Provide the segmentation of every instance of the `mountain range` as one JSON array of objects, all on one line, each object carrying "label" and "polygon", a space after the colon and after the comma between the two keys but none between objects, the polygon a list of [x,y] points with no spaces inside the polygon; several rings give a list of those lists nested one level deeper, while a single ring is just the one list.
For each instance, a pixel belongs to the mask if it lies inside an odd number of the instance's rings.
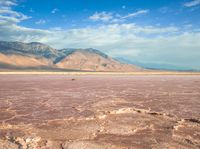
[{"label": "mountain range", "polygon": [[118,72],[122,72],[141,71],[142,68],[130,64],[126,64],[114,59],[103,53],[95,49],[90,48],[86,49],[68,49],[70,48],[62,49],[56,49],[44,44],[37,42],[26,43],[20,42],[16,42],[0,41],[0,69],[2,70],[23,69],[28,70],[26,69],[35,70],[42,70],[75,71],[103,71]]}]

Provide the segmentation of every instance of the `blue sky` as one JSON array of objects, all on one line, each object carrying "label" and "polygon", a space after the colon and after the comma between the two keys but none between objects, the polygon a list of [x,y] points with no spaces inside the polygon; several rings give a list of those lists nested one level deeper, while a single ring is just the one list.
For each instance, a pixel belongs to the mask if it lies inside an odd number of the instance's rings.
[{"label": "blue sky", "polygon": [[108,15],[110,13],[113,15],[120,15],[125,16],[132,13],[143,10],[148,10],[148,13],[142,15],[142,14],[137,17],[131,17],[124,20],[123,22],[130,23],[136,23],[142,25],[153,25],[170,26],[174,25],[183,26],[188,24],[192,24],[196,27],[200,26],[200,21],[196,21],[199,19],[200,10],[198,5],[193,6],[188,8],[183,5],[191,1],[175,0],[116,0],[98,0],[75,0],[71,1],[67,0],[52,0],[50,1],[46,0],[42,0],[43,5],[40,0],[21,0],[18,4],[14,9],[15,10],[32,17],[32,18],[22,22],[19,24],[27,27],[36,28],[43,28],[47,29],[55,27],[62,27],[63,29],[74,28],[74,26],[79,27],[84,27],[94,25],[99,25],[102,23],[109,23],[111,22],[106,22],[92,21],[88,19],[90,15],[91,17],[95,12],[98,13],[104,12]]},{"label": "blue sky", "polygon": [[90,47],[98,49],[114,57],[123,57],[129,60],[144,63],[166,64],[191,68],[200,69],[200,4],[200,0],[72,0],[0,0],[0,40],[31,42],[36,41],[42,42],[50,45],[56,48],[86,48]]}]

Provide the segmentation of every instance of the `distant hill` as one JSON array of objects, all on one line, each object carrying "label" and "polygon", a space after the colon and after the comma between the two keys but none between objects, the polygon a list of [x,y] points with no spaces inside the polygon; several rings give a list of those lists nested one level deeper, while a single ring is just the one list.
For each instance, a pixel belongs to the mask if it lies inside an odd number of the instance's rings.
[{"label": "distant hill", "polygon": [[47,45],[37,42],[26,43],[18,42],[12,42],[0,41],[0,69],[36,69],[61,70],[65,71],[69,70],[84,71],[112,71],[121,72],[138,71],[142,70],[141,68],[133,65],[123,63],[113,59],[107,55],[97,50],[93,49],[55,49]]},{"label": "distant hill", "polygon": [[195,72],[199,72],[200,70],[198,69],[191,68],[186,66],[179,66],[170,64],[162,63],[148,63],[140,62],[132,60],[129,60],[122,57],[115,57],[116,60],[121,62],[124,63],[135,65],[136,65],[145,69],[155,71],[161,70],[164,71],[182,71]]}]

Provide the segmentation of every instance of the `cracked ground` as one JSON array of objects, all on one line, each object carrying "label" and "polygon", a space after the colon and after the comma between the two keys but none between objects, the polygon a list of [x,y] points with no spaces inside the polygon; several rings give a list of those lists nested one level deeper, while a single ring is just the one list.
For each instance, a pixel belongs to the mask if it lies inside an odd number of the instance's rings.
[{"label": "cracked ground", "polygon": [[157,149],[200,149],[200,76],[156,75],[140,75],[136,76],[124,75],[87,75],[82,76],[74,75],[0,75],[0,149],[83,149],[105,149],[129,149],[146,149],[150,148]]}]

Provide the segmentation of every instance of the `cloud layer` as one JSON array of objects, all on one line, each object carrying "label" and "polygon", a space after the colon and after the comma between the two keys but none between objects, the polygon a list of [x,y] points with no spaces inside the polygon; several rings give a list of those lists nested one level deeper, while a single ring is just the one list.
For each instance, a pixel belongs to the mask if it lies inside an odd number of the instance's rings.
[{"label": "cloud layer", "polygon": [[95,13],[91,16],[88,18],[94,21],[100,21],[107,22],[113,19],[112,13],[108,13],[104,11],[99,13],[97,12]]},{"label": "cloud layer", "polygon": [[32,18],[30,17],[29,17],[19,12],[13,11],[11,8],[11,6],[18,5],[14,2],[16,1],[4,0],[0,0],[0,24],[15,24],[27,19]]},{"label": "cloud layer", "polygon": [[123,16],[120,18],[125,19],[138,16],[138,15],[145,14],[149,12],[149,10],[141,10],[137,11],[133,13],[127,14],[129,15]]},{"label": "cloud layer", "polygon": [[126,15],[122,15],[109,12],[104,12],[106,11],[100,12],[96,12],[88,18],[91,20],[96,21],[100,21],[110,23],[122,22],[126,20],[127,19],[139,16],[139,15],[146,14],[150,11],[148,10],[138,10],[138,11],[131,13],[130,13]]},{"label": "cloud layer", "polygon": [[[29,19],[30,17],[12,10],[10,6],[16,5],[14,1],[10,1],[0,0],[1,5],[0,14],[0,40],[10,40],[28,42],[36,41],[48,44],[56,48],[65,48],[69,47],[78,48],[87,48],[92,47],[103,51],[114,57],[123,57],[133,61],[148,62],[162,64],[171,64],[181,66],[186,66],[189,68],[193,68],[200,69],[200,31],[184,30],[181,28],[173,26],[166,27],[150,26],[143,26],[132,23],[125,23],[113,22],[109,24],[104,24],[97,26],[77,28],[64,30],[60,28],[46,30],[29,28],[18,25],[18,23],[25,19]],[[94,14],[90,19],[104,21],[111,21],[116,19],[115,14],[103,12]],[[138,15],[147,13],[150,11],[146,10],[144,11],[139,11],[132,14],[128,14],[125,18],[134,17]],[[118,15],[118,19],[123,17]]]},{"label": "cloud layer", "polygon": [[189,1],[185,3],[184,4],[185,7],[191,7],[195,6],[200,5],[200,0],[191,0],[193,1]]}]

